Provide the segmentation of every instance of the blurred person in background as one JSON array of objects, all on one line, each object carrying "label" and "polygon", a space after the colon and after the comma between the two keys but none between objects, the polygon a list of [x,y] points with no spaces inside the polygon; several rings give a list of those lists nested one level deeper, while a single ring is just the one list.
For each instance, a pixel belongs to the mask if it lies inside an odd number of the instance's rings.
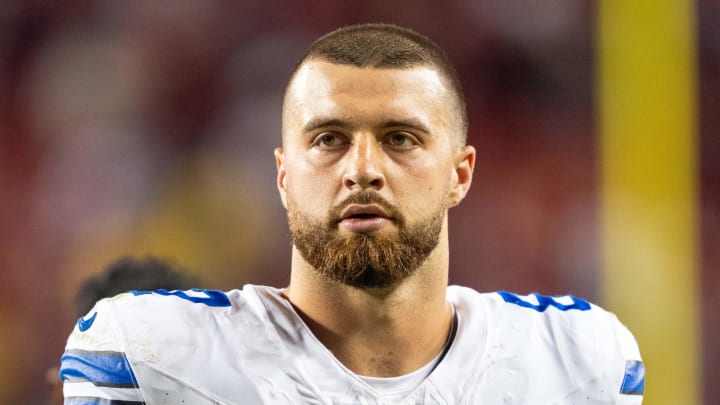
[{"label": "blurred person in background", "polygon": [[[171,261],[150,256],[141,258],[126,256],[118,259],[110,264],[100,273],[84,281],[77,293],[75,300],[76,314],[80,322],[91,322],[82,317],[89,314],[96,302],[104,298],[113,297],[119,294],[133,290],[150,291],[161,290],[185,290],[200,287],[199,280]],[[47,373],[47,378],[51,388],[51,400],[53,405],[63,404],[62,386],[58,373],[58,367],[51,367]]]},{"label": "blurred person in background", "polygon": [[442,50],[429,39],[413,31],[384,23],[343,27],[317,40],[293,73],[285,93],[282,116],[282,147],[276,150],[277,184],[287,215],[293,241],[290,284],[285,288],[249,285],[227,292],[212,290],[133,292],[98,302],[90,317],[82,318],[69,337],[61,367],[66,403],[90,400],[96,402],[209,404],[214,403],[588,403],[641,404],[644,387],[644,369],[634,336],[611,313],[574,296],[519,295],[507,292],[481,293],[461,286],[449,286],[448,210],[461,202],[471,186],[476,150],[466,143],[467,114],[458,76]]}]

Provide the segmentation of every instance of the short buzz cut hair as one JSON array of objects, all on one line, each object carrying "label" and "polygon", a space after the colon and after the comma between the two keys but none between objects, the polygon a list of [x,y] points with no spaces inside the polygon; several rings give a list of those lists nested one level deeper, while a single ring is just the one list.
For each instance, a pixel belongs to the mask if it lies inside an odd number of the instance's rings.
[{"label": "short buzz cut hair", "polygon": [[462,143],[466,142],[468,122],[465,99],[459,77],[452,63],[444,51],[437,44],[427,37],[408,28],[382,23],[365,23],[342,27],[326,34],[315,41],[292,73],[288,86],[293,80],[300,67],[310,60],[320,60],[336,64],[350,65],[361,67],[401,69],[422,66],[427,66],[436,70],[449,86],[450,90],[454,93],[462,122]]}]

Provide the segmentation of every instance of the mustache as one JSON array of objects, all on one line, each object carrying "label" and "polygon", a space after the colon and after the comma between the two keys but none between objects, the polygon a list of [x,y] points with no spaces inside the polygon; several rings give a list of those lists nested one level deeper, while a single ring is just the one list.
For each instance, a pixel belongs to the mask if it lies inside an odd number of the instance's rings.
[{"label": "mustache", "polygon": [[404,224],[404,217],[397,207],[389,202],[375,191],[365,190],[353,194],[338,204],[331,208],[329,218],[332,223],[336,223],[341,216],[343,211],[350,205],[355,204],[363,204],[361,205],[375,204],[382,208],[389,217],[401,225]]}]

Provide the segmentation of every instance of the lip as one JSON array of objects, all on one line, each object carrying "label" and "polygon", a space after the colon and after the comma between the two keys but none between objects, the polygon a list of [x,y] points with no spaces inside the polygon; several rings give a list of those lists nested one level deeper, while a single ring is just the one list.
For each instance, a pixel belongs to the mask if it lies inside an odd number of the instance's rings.
[{"label": "lip", "polygon": [[358,217],[366,216],[371,217],[377,217],[386,219],[390,219],[388,214],[378,205],[374,204],[363,205],[358,204],[352,204],[345,208],[342,212],[341,216],[341,220],[354,219]]},{"label": "lip", "polygon": [[370,232],[378,230],[384,227],[393,221],[386,212],[379,206],[374,204],[364,205],[353,204],[347,207],[342,213],[339,223],[339,228],[352,232]]}]

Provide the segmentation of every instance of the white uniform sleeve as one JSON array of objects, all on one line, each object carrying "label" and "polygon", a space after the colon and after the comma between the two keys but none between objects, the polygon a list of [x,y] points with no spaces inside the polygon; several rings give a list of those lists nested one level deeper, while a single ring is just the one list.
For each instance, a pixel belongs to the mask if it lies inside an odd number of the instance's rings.
[{"label": "white uniform sleeve", "polygon": [[114,403],[110,401],[120,401],[124,404],[145,404],[136,377],[124,351],[122,338],[117,329],[113,305],[113,300],[121,296],[99,301],[87,315],[79,319],[68,339],[64,354],[61,359],[60,375],[63,385],[65,404],[87,404]]},{"label": "white uniform sleeve", "polygon": [[645,383],[645,369],[640,354],[638,345],[634,337],[631,333],[614,315],[614,328],[616,339],[617,349],[625,362],[623,377],[619,390],[617,404],[624,405],[632,405],[641,404],[643,398]]},{"label": "white uniform sleeve", "polygon": [[595,404],[638,405],[642,404],[644,389],[644,367],[637,344],[633,336],[614,314],[607,312],[599,307],[593,306],[595,313],[593,325],[585,330],[595,336],[594,344],[585,348],[587,356],[583,358],[589,368],[593,370],[594,378],[565,397],[557,404]]}]

